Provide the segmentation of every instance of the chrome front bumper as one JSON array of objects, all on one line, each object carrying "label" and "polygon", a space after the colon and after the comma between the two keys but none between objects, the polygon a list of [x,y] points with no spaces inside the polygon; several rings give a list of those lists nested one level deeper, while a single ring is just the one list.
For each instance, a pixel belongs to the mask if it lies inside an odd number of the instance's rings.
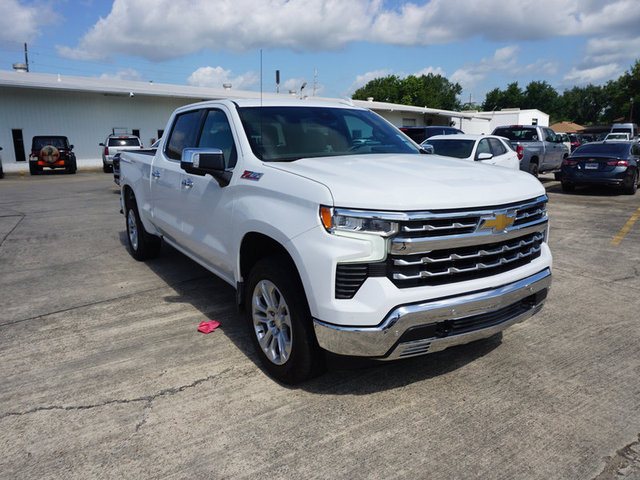
[{"label": "chrome front bumper", "polygon": [[343,355],[374,357],[384,360],[390,360],[437,352],[454,345],[458,345],[489,337],[516,323],[522,322],[540,311],[551,283],[551,273],[548,268],[525,279],[499,287],[460,296],[438,299],[416,304],[398,306],[386,316],[382,323],[375,327],[349,327],[334,325],[314,319],[314,329],[320,346],[329,351]]}]

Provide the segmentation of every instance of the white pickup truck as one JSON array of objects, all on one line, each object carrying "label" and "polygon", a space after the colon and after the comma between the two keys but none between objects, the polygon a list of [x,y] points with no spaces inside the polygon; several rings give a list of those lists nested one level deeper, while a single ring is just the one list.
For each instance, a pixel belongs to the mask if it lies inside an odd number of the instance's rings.
[{"label": "white pickup truck", "polygon": [[389,360],[430,353],[491,336],[541,310],[551,283],[551,255],[547,244],[548,226],[545,191],[540,182],[527,173],[421,153],[417,145],[385,120],[368,110],[341,103],[325,103],[291,99],[285,101],[227,100],[203,102],[177,109],[170,118],[157,151],[121,153],[121,198],[132,257],[141,260],[158,255],[161,239],[231,284],[237,291],[256,350],[267,371],[283,383],[298,383],[322,372],[325,350],[344,355]]}]

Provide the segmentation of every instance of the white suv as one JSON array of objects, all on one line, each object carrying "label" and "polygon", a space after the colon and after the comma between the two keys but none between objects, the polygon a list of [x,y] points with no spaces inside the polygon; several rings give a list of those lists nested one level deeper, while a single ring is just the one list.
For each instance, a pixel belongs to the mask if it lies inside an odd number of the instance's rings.
[{"label": "white suv", "polygon": [[102,152],[103,170],[106,173],[113,171],[113,158],[115,154],[125,150],[133,150],[142,149],[143,146],[138,136],[132,135],[125,135],[113,134],[108,136],[104,143],[98,144],[102,147],[104,147]]}]

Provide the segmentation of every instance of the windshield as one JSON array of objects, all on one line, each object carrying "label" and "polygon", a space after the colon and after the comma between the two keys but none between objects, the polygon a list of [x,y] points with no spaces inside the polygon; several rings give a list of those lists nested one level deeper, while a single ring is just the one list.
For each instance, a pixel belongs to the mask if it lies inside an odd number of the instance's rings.
[{"label": "windshield", "polygon": [[378,153],[382,154],[391,153],[418,154],[420,150],[395,128],[370,111],[342,108],[301,106],[301,107],[281,107],[239,107],[238,111],[254,154],[263,161],[293,161],[301,158],[335,156]]},{"label": "windshield", "polygon": [[587,155],[600,154],[614,156],[619,156],[626,155],[630,148],[628,143],[613,143],[590,143],[582,145],[574,150],[573,155]]},{"label": "windshield", "polygon": [[51,145],[59,149],[67,149],[68,145],[66,137],[34,137],[32,141],[32,150],[40,150],[43,146]]},{"label": "windshield", "polygon": [[470,158],[475,142],[474,140],[448,139],[429,139],[423,143],[433,146],[435,154],[458,158]]}]

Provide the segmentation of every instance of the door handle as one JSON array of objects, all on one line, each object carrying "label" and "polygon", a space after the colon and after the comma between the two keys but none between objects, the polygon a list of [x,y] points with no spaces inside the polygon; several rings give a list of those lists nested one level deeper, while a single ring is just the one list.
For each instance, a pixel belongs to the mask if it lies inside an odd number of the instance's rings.
[{"label": "door handle", "polygon": [[187,188],[191,188],[193,187],[193,183],[192,180],[188,179],[183,179],[181,183],[182,183],[183,186]]},{"label": "door handle", "polygon": [[159,171],[152,171],[151,175],[152,175],[153,178],[160,178],[160,176],[161,176]]}]

